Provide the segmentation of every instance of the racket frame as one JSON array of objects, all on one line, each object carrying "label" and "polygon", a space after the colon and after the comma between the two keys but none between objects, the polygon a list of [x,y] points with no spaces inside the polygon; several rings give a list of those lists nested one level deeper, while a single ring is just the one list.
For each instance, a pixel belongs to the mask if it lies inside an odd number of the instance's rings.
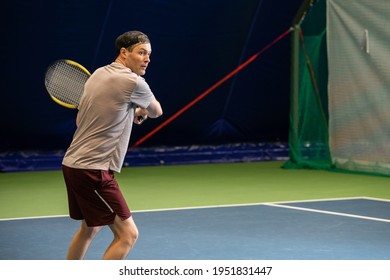
[{"label": "racket frame", "polygon": [[[51,64],[51,66],[56,64],[62,61],[68,64],[73,65],[80,69],[81,70],[89,76],[91,76],[91,74],[85,67],[78,63],[72,60],[66,59],[60,59]],[[57,98],[54,96],[48,91],[49,95],[53,101],[62,106],[71,109],[77,109],[77,105],[70,104],[62,101]]]}]

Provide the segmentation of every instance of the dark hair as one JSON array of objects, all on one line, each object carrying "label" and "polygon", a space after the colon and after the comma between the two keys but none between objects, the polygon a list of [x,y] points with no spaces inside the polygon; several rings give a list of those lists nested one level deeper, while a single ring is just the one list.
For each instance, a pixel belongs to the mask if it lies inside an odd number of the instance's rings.
[{"label": "dark hair", "polygon": [[116,41],[115,42],[116,54],[119,55],[121,47],[122,48],[129,48],[129,47],[139,43],[150,43],[150,41],[147,35],[139,31],[128,31],[117,37]]}]

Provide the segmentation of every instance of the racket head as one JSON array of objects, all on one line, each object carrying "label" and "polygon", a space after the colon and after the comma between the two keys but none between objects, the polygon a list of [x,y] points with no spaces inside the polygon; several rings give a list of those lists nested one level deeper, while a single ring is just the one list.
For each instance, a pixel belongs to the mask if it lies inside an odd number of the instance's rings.
[{"label": "racket head", "polygon": [[56,61],[49,66],[46,71],[45,76],[45,86],[51,98],[58,104],[67,108],[75,109],[78,107],[80,99],[83,93],[85,83],[91,75],[89,71],[84,67],[80,64],[74,61],[66,59],[62,59]]}]

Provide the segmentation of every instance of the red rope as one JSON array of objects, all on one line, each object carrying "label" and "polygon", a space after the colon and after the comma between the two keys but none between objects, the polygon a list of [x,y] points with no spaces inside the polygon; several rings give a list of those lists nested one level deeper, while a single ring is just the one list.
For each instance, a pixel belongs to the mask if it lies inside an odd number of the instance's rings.
[{"label": "red rope", "polygon": [[139,146],[140,144],[144,142],[160,130],[182,114],[210,93],[219,86],[225,82],[240,71],[247,66],[252,62],[261,54],[267,50],[280,40],[289,34],[293,30],[294,29],[290,28],[280,35],[274,40],[243,63],[208,89],[201,94],[177,112],[162,123],[157,127],[135,143],[129,150],[133,147]]}]

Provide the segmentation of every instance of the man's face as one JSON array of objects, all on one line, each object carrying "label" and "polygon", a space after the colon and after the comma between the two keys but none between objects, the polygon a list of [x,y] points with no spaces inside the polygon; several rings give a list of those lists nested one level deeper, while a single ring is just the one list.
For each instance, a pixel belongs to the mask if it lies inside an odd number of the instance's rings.
[{"label": "man's face", "polygon": [[146,69],[150,61],[151,49],[151,44],[148,43],[144,44],[141,43],[134,46],[131,51],[130,51],[126,49],[126,55],[125,62],[126,66],[132,70],[135,73],[140,76],[144,75],[146,73]]}]

